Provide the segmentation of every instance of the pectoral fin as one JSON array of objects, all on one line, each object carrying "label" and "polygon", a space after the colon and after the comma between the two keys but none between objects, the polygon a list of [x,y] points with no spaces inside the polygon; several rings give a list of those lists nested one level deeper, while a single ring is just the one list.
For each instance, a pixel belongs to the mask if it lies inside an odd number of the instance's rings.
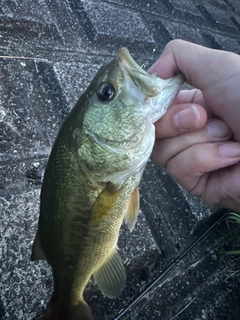
[{"label": "pectoral fin", "polygon": [[111,183],[108,183],[106,188],[103,191],[98,197],[90,211],[92,223],[96,223],[97,224],[104,220],[109,214],[110,212],[113,208],[119,195],[120,191],[115,188]]},{"label": "pectoral fin", "polygon": [[106,262],[94,273],[94,278],[99,288],[103,294],[109,298],[115,298],[120,295],[121,291],[122,291],[125,284],[126,278],[126,273],[120,256],[117,251],[117,248],[114,248],[113,251]]},{"label": "pectoral fin", "polygon": [[39,236],[39,231],[37,231],[36,236],[34,240],[34,241],[32,249],[31,259],[32,261],[37,260],[46,260],[46,257],[43,251]]},{"label": "pectoral fin", "polygon": [[131,231],[134,229],[139,211],[139,200],[140,202],[139,188],[137,187],[132,193],[129,200],[125,217],[125,222],[127,225],[130,231]]}]

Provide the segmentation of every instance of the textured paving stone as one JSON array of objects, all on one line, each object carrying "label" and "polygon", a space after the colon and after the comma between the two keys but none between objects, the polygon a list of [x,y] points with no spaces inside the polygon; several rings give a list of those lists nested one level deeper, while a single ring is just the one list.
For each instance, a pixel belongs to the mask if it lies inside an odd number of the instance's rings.
[{"label": "textured paving stone", "polygon": [[174,16],[178,16],[178,19],[185,18],[191,19],[196,18],[198,18],[201,22],[203,18],[200,12],[196,6],[192,1],[185,0],[180,2],[178,0],[174,0],[168,1],[170,0],[164,0],[163,2],[166,7],[168,8],[169,12],[170,13]]},{"label": "textured paving stone", "polygon": [[[48,153],[56,134],[56,125],[60,126],[57,111],[51,108],[52,102],[47,95],[43,84],[36,68],[36,64],[32,61],[27,61],[19,59],[13,59],[0,61],[0,75],[3,80],[0,85],[2,103],[1,107],[2,121],[0,131],[2,136],[6,137],[5,141],[2,141],[1,156],[1,161],[6,162],[14,158],[14,161],[26,158],[31,158],[37,155]],[[47,129],[43,128],[43,124],[46,125]]]},{"label": "textured paving stone", "polygon": [[130,1],[126,0],[119,0],[121,1],[115,0],[106,1],[106,2],[111,3],[115,3],[118,5],[127,7],[133,9],[134,11],[141,12],[148,12],[155,15],[167,15],[169,10],[168,9],[166,5],[164,3],[166,2],[162,1],[160,2],[155,0],[151,0],[147,1],[143,0],[134,0]]},{"label": "textured paving stone", "polygon": [[86,17],[84,25],[88,38],[93,42],[100,42],[104,45],[115,41],[120,42],[124,45],[128,44],[135,43],[154,48],[155,44],[150,32],[148,30],[141,17],[138,13],[122,8],[116,7],[112,5],[101,2],[82,1],[82,6],[80,2],[77,2],[80,8],[78,8],[79,12],[84,10],[85,12],[78,16],[81,19],[84,13]]},{"label": "textured paving stone", "polygon": [[198,5],[198,8],[208,21],[216,28],[220,31],[225,32],[223,33],[229,32],[234,33],[237,31],[236,28],[228,16],[224,11],[219,9],[215,6],[208,5],[204,4],[206,5]]},{"label": "textured paving stone", "polygon": [[[22,55],[26,52],[30,55],[34,52],[37,53],[37,48],[63,45],[63,39],[57,27],[45,2],[41,1],[35,1],[33,6],[31,1],[7,1],[3,0],[2,5],[2,14],[0,18],[0,28],[1,32],[0,45],[0,49],[6,48],[7,52],[12,50],[17,52],[20,47]],[[33,47],[33,50],[29,49]]]},{"label": "textured paving stone", "polygon": [[[202,242],[195,246],[190,254],[186,254],[183,259],[173,262],[167,272],[164,271],[161,278],[152,288],[147,294],[141,297],[130,311],[123,315],[122,319],[157,319],[161,318],[166,319],[177,317],[180,319],[239,319],[239,306],[238,308],[239,294],[235,280],[227,275],[225,263],[218,263],[221,258],[223,249],[228,238],[228,231],[224,221],[210,234],[208,234]],[[217,240],[221,234],[225,234],[225,239]],[[233,303],[235,307],[229,310],[227,305]],[[233,272],[229,269],[229,273]]]},{"label": "textured paving stone", "polygon": [[155,39],[157,43],[162,44],[166,43],[174,39],[181,39],[185,40],[204,45],[205,44],[206,46],[206,43],[199,32],[199,31],[198,27],[190,25],[182,25],[180,29],[179,27],[179,23],[178,22],[170,21],[167,19],[161,19],[148,14],[144,14],[144,17],[148,22],[151,27],[151,29],[153,32],[154,39]]},{"label": "textured paving stone", "polygon": [[[189,204],[193,201],[186,198],[185,195],[173,180],[166,174],[165,170],[159,168],[151,163],[149,163],[145,171],[142,183],[141,184],[141,194],[143,195],[141,201],[141,206],[152,232],[154,239],[158,245],[165,260],[165,263],[169,263],[172,259],[177,257],[181,252],[185,246],[185,244],[193,242],[194,238],[193,234],[201,224],[211,213],[210,209],[202,205],[200,201],[194,198],[193,205]],[[171,202],[169,202],[169,194],[171,194]],[[151,196],[155,193],[154,200]],[[150,179],[150,177],[155,177],[155,179]],[[156,192],[156,190],[161,190],[161,192]],[[177,214],[181,211],[181,215]]]},{"label": "textured paving stone", "polygon": [[[60,62],[53,65],[53,69],[52,71],[54,75],[58,80],[59,84],[63,91],[66,101],[68,108],[71,108],[76,102],[78,98],[87,86],[89,83],[89,79],[92,79],[101,65],[105,62],[103,58],[102,61],[97,65],[88,61],[88,63],[81,63],[77,62],[65,63]],[[53,88],[49,88],[50,92]]]},{"label": "textured paving stone", "polygon": [[223,50],[232,51],[236,53],[240,54],[240,41],[237,39],[226,38],[225,36],[221,35],[215,35],[215,40]]},{"label": "textured paving stone", "polygon": [[[52,291],[52,278],[49,266],[44,262],[29,262],[31,246],[36,230],[39,211],[39,196],[43,174],[51,147],[61,123],[86,87],[98,68],[112,58],[119,46],[126,45],[139,63],[147,68],[156,59],[167,42],[176,38],[180,38],[218,49],[240,52],[240,4],[238,0],[185,1],[169,0],[113,0],[109,1],[61,0],[12,1],[3,0],[0,7],[0,55],[6,58],[0,58],[0,251],[0,319],[23,320],[41,319]],[[229,234],[224,222],[180,262],[174,265],[175,259],[180,255],[214,223],[219,214],[185,192],[161,169],[149,162],[141,186],[141,212],[135,230],[130,234],[125,224],[122,228],[119,241],[120,252],[127,269],[127,283],[123,293],[118,299],[112,300],[103,297],[93,281],[89,283],[85,295],[97,319],[111,319],[120,309],[124,308],[152,281],[173,264],[173,268],[136,304],[121,319],[139,319],[168,320],[178,314],[177,319],[236,320],[240,318],[239,301],[239,284],[236,279],[230,276],[233,270],[223,262],[222,253]]]},{"label": "textured paving stone", "polygon": [[238,0],[225,0],[225,2],[232,11],[238,15],[239,15],[240,11],[240,4]]}]

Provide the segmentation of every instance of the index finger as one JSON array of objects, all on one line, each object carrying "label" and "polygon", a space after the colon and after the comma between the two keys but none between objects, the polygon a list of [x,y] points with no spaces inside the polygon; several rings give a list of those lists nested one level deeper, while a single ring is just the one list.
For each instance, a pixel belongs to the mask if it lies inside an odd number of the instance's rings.
[{"label": "index finger", "polygon": [[[173,40],[168,43],[164,49],[159,59],[152,65],[148,71],[150,73],[155,73],[162,78],[169,78],[181,72],[183,73],[186,79],[187,83],[203,91],[214,81],[211,79],[218,79],[219,75],[223,76],[223,68],[226,63],[226,58],[225,56],[226,52],[219,50],[210,49],[199,45],[182,40]],[[229,51],[228,54],[232,54]]]},{"label": "index finger", "polygon": [[183,73],[188,83],[196,88],[201,90],[205,101],[212,114],[219,117],[225,121],[234,133],[234,137],[236,141],[240,141],[240,129],[239,124],[240,110],[239,106],[240,96],[238,85],[240,81],[240,57],[236,54],[225,51],[211,49],[195,44],[181,40],[173,40],[167,44],[161,56],[148,71],[150,73],[155,73],[162,78],[168,78],[180,72]]}]

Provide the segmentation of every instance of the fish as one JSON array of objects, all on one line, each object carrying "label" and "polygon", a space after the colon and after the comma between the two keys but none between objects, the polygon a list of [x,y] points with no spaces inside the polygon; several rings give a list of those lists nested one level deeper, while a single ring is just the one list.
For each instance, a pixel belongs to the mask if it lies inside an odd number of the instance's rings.
[{"label": "fish", "polygon": [[106,65],[101,67],[86,90],[63,122],[51,151],[44,175],[40,198],[40,213],[37,232],[32,248],[31,260],[47,260],[52,269],[54,289],[46,310],[45,320],[93,320],[92,310],[85,301],[83,294],[91,275],[104,296],[114,299],[121,294],[126,282],[126,272],[117,245],[120,228],[124,219],[131,232],[134,228],[139,210],[139,184],[146,164],[150,157],[155,139],[155,128],[154,123],[164,115],[174,98],[178,93],[184,81],[183,74],[178,74],[172,78],[163,80],[155,75],[150,75],[140,67],[130,54],[127,48],[120,48],[115,58]]}]

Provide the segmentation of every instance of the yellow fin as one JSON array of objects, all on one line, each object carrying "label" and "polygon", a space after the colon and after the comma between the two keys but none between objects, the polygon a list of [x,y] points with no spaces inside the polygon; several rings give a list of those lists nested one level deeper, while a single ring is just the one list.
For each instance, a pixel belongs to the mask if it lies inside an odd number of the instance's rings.
[{"label": "yellow fin", "polygon": [[120,295],[121,291],[122,291],[126,281],[126,274],[125,269],[120,256],[117,251],[117,248],[115,247],[107,260],[94,274],[94,278],[99,288],[103,294],[109,298],[115,298]]},{"label": "yellow fin", "polygon": [[132,193],[129,200],[125,217],[125,222],[127,225],[130,231],[130,232],[134,229],[139,211],[139,200],[140,202],[139,188],[137,187]]},{"label": "yellow fin", "polygon": [[92,208],[90,213],[91,215],[92,222],[97,223],[99,223],[106,218],[113,207],[119,194],[120,190],[117,190],[112,184],[108,183],[106,188],[104,190],[98,197],[95,202]]},{"label": "yellow fin", "polygon": [[43,251],[39,236],[39,232],[37,231],[33,245],[32,250],[31,259],[32,261],[37,260],[46,260],[46,257]]}]

